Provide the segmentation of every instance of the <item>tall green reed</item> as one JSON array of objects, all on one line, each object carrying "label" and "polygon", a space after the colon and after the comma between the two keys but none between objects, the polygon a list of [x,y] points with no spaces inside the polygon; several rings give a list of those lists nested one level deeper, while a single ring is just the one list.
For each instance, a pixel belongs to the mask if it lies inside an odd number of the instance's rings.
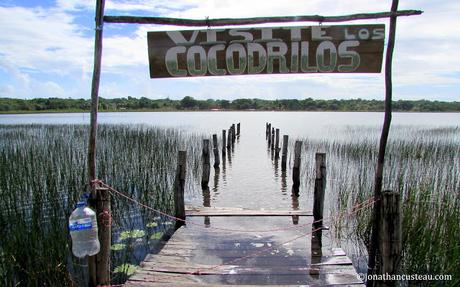
[{"label": "tall green reed", "polygon": [[[3,233],[0,237],[0,284],[4,286],[75,286],[84,285],[87,262],[73,257],[70,250],[70,239],[67,227],[67,220],[76,203],[84,192],[88,192],[87,165],[86,159],[88,127],[81,125],[1,125],[0,130],[0,227]],[[188,174],[189,191],[194,190],[196,174],[199,170],[197,162],[199,135],[186,134],[178,130],[139,126],[101,125],[98,132],[98,177],[119,190],[148,205],[166,212],[172,212],[172,182],[175,174],[177,151],[184,148],[188,151]],[[113,195],[112,199],[113,221],[113,241],[127,248],[114,248],[112,259],[114,267],[128,263],[137,264],[149,249],[157,243],[158,236],[151,236],[162,232],[168,227],[168,221],[125,200]],[[116,282],[121,282],[124,278],[123,272],[118,272],[113,274]],[[131,230],[145,230],[141,236],[132,236]]]},{"label": "tall green reed", "polygon": [[[425,128],[402,126],[394,126],[391,131],[386,156],[384,176],[384,189],[396,190],[401,194],[403,218],[403,258],[400,272],[407,274],[452,274],[455,278],[460,279],[460,249],[458,244],[460,231],[460,210],[459,165],[460,128]],[[332,137],[321,140],[305,139],[305,150],[304,159],[307,165],[303,172],[307,180],[305,190],[312,190],[314,174],[314,153],[318,151],[326,152],[328,156],[327,172],[328,176],[327,197],[329,197],[327,204],[331,213],[351,208],[356,204],[372,196],[378,146],[379,129],[355,127],[336,131]],[[348,248],[353,249],[360,245],[358,263],[364,272],[365,268],[366,245],[368,245],[371,226],[371,209],[360,210],[353,218],[337,220],[333,225],[334,234],[337,241],[353,241]],[[448,282],[454,286],[459,281]],[[435,283],[426,281],[427,286]],[[352,254],[357,250],[350,250]]]}]

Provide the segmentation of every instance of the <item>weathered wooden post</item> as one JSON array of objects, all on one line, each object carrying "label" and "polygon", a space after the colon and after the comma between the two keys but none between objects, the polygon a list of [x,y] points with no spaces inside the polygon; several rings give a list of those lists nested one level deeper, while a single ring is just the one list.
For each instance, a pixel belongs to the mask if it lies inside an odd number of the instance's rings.
[{"label": "weathered wooden post", "polygon": [[298,189],[300,185],[300,173],[301,155],[302,141],[297,141],[295,142],[294,155],[293,176],[293,187],[294,189]]},{"label": "weathered wooden post", "polygon": [[287,160],[288,142],[288,135],[283,135],[283,143],[282,152],[281,169],[282,171],[286,171]]},{"label": "weathered wooden post", "polygon": [[232,144],[234,144],[236,139],[235,124],[232,124],[231,128],[232,132]]},{"label": "weathered wooden post", "polygon": [[[95,26],[94,59],[93,73],[92,77],[91,96],[90,130],[88,146],[88,168],[89,182],[91,183],[97,179],[96,166],[96,153],[97,131],[97,121],[99,101],[99,90],[101,69],[103,42],[103,20],[104,16],[105,0],[96,0],[95,21]],[[89,286],[91,287],[96,286],[103,282],[97,281],[100,279],[110,283],[110,248],[108,255],[105,253],[106,247],[101,245],[101,249],[108,258],[99,264],[97,256],[90,256],[88,259]],[[97,185],[91,185],[91,199],[96,201],[96,204],[91,206],[96,209],[96,214],[99,214],[104,211],[99,209],[100,206],[97,203],[99,196],[97,190],[96,191]],[[105,263],[108,262],[109,267],[101,265]],[[100,238],[101,242],[107,240],[104,238]],[[98,235],[102,235],[101,230]],[[100,273],[105,271],[105,274]]]},{"label": "weathered wooden post", "polygon": [[[384,120],[379,143],[379,149],[377,159],[377,164],[374,181],[374,198],[380,199],[382,194],[383,176],[383,172],[385,160],[385,155],[392,117],[392,60],[394,48],[397,17],[392,15],[390,19],[388,44],[386,52],[385,65],[385,111]],[[380,209],[381,201],[377,200],[374,204],[373,211],[373,224],[371,234],[370,243],[368,251],[368,275],[375,273],[375,266],[378,248],[379,226],[377,225],[380,217]],[[391,12],[395,13],[398,9],[399,0],[392,0]],[[370,287],[374,286],[374,281],[368,280],[365,286]]]},{"label": "weathered wooden post", "polygon": [[275,140],[275,158],[278,159],[279,157],[279,149],[280,151],[279,144],[279,137],[280,131],[277,127],[276,131]]},{"label": "weathered wooden post", "polygon": [[313,225],[314,229],[316,229],[324,225],[322,221],[323,217],[324,203],[324,197],[326,185],[326,153],[316,153],[315,157],[316,169],[316,173],[314,193],[314,200],[313,211],[314,221]]},{"label": "weathered wooden post", "polygon": [[232,139],[231,132],[231,128],[228,129],[227,142],[227,149],[231,150],[229,149],[231,149]]},{"label": "weathered wooden post", "polygon": [[175,227],[178,228],[185,224],[185,215],[184,192],[185,188],[186,168],[186,151],[179,151],[178,155],[178,159],[174,190],[175,213],[175,217],[181,219],[176,221]]},{"label": "weathered wooden post", "polygon": [[266,122],[266,131],[265,129],[266,135],[266,140],[268,140],[268,122]]},{"label": "weathered wooden post", "polygon": [[271,145],[271,123],[269,123],[268,126],[267,134],[268,144],[269,148]]},{"label": "weathered wooden post", "polygon": [[[381,215],[379,224],[380,228],[379,237],[379,254],[381,259],[378,270],[379,274],[395,275],[398,270],[402,248],[402,236],[401,217],[400,196],[398,192],[394,192],[390,190],[385,190],[382,195],[381,210]],[[397,282],[393,280],[375,281],[375,286],[384,287],[395,287]]]},{"label": "weathered wooden post", "polygon": [[237,130],[236,134],[239,138],[240,134],[240,123],[237,123]]},{"label": "weathered wooden post", "polygon": [[104,187],[96,187],[97,194],[96,209],[99,213],[97,218],[98,224],[98,230],[100,245],[100,252],[96,256],[97,267],[96,270],[97,281],[99,285],[110,285],[110,278],[111,236],[111,216],[110,203],[111,197],[108,188]]},{"label": "weathered wooden post", "polygon": [[210,163],[209,144],[209,139],[205,139],[203,140],[202,157],[202,180],[201,182],[202,188],[206,188],[208,186],[210,174]]},{"label": "weathered wooden post", "polygon": [[225,157],[226,153],[226,130],[224,130],[226,129],[222,130],[222,156]]},{"label": "weathered wooden post", "polygon": [[275,136],[275,129],[276,128],[272,127],[271,134],[271,150],[274,150]]},{"label": "weathered wooden post", "polygon": [[220,160],[218,147],[217,134],[213,134],[213,144],[214,162],[214,168],[218,168],[220,164]]}]

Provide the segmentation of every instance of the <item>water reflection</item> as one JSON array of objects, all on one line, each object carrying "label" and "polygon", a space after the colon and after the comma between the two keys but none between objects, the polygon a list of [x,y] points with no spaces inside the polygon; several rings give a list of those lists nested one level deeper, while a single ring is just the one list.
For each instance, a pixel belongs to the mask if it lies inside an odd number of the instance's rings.
[{"label": "water reflection", "polygon": [[[322,255],[322,230],[320,229],[318,230],[312,234],[311,243],[311,259],[310,263],[312,264],[316,264],[321,263]],[[319,279],[320,273],[312,268],[311,270],[310,268],[310,276],[315,279]]]},{"label": "water reflection", "polygon": [[286,173],[287,175],[286,171],[282,171],[281,174],[281,191],[284,195],[287,191],[287,182]]},{"label": "water reflection", "polygon": [[[297,195],[293,193],[291,194],[292,202],[292,210],[299,210],[299,204],[298,195]],[[297,225],[299,222],[299,216],[297,215],[292,215],[292,221],[294,225]]]},{"label": "water reflection", "polygon": [[[205,207],[209,207],[211,206],[211,202],[210,193],[209,187],[204,187],[202,191],[203,201],[203,206]],[[209,216],[205,216],[204,219],[204,224],[206,227],[210,227],[210,218]]]}]

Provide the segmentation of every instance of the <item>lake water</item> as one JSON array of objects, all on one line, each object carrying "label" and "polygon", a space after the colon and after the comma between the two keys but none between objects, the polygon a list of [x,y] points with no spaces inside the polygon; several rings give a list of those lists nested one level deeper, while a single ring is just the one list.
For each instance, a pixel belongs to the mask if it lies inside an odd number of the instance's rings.
[{"label": "lake water", "polygon": [[[270,122],[274,128],[280,128],[280,138],[285,134],[289,135],[291,148],[295,139],[329,140],[350,137],[350,133],[344,133],[346,129],[363,130],[363,133],[372,133],[377,141],[383,121],[383,113],[351,112],[133,112],[125,113],[99,113],[99,124],[140,124],[178,128],[191,133],[201,134],[205,138],[211,138],[213,134],[217,134],[220,142],[223,128],[228,130],[231,124],[241,123],[241,135],[237,140],[234,150],[222,163],[219,170],[211,169],[209,190],[201,191],[198,178],[194,188],[186,193],[186,203],[196,205],[228,207],[241,207],[253,209],[291,209],[312,210],[312,202],[310,186],[302,184],[299,197],[293,197],[291,193],[292,179],[292,171],[289,167],[285,174],[280,169],[280,162],[274,160],[265,140],[265,123]],[[460,127],[460,113],[393,113],[391,137],[404,137],[405,127],[426,128]],[[85,113],[58,114],[48,114],[0,115],[0,124],[89,124],[89,114]],[[275,225],[286,226],[285,219],[278,219],[270,225],[260,225],[261,230]],[[348,246],[346,250],[356,263],[356,258],[361,256],[359,252]],[[333,212],[327,209],[331,204],[331,198],[337,197],[326,192],[326,216]],[[304,159],[302,166],[312,167],[314,163]],[[328,186],[335,183],[328,173]],[[341,245],[332,239],[327,244],[329,245]],[[298,223],[303,225],[307,222],[305,218],[300,218]],[[292,165],[292,155],[289,155],[288,165]],[[240,223],[236,226],[244,226],[249,223]],[[215,224],[222,224],[220,218]],[[301,178],[304,183],[309,179]]]},{"label": "lake water", "polygon": [[[223,128],[227,130],[232,123],[241,123],[241,136],[237,141],[234,152],[222,164],[218,172],[211,171],[209,199],[196,192],[189,193],[186,199],[189,203],[197,204],[204,203],[213,206],[229,206],[251,208],[291,208],[296,205],[301,209],[310,209],[310,200],[305,199],[298,202],[292,200],[290,190],[292,184],[290,168],[284,175],[280,170],[280,164],[272,159],[265,137],[265,122],[271,122],[273,127],[280,129],[280,146],[284,134],[289,135],[291,146],[296,138],[305,138],[321,140],[335,139],[345,136],[342,132],[348,128],[361,128],[365,131],[374,133],[378,137],[383,120],[383,113],[355,112],[128,112],[124,113],[99,113],[98,120],[100,124],[142,124],[177,128],[211,138],[214,133],[218,135],[220,143]],[[456,113],[394,113],[392,124],[394,130],[406,126],[416,126],[422,128],[447,127],[459,126],[460,114]],[[0,115],[0,124],[89,124],[89,113],[54,113],[45,114]],[[402,136],[395,131],[395,136]]]}]

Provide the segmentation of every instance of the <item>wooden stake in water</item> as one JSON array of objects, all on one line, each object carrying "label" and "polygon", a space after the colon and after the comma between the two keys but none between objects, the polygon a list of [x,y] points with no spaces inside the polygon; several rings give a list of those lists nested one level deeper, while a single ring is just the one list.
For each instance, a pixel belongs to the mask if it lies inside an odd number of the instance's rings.
[{"label": "wooden stake in water", "polygon": [[231,128],[228,129],[227,142],[227,149],[229,149],[230,151],[232,142]]},{"label": "wooden stake in water", "polygon": [[266,131],[265,129],[266,135],[266,140],[268,140],[268,122],[266,122]]},{"label": "wooden stake in water", "polygon": [[277,127],[275,137],[275,158],[278,159],[279,157],[279,150],[280,152],[279,143],[279,137],[280,131]]},{"label": "wooden stake in water", "polygon": [[227,141],[226,134],[226,130],[224,130],[226,129],[222,130],[222,156],[225,157],[226,153],[226,139]]},{"label": "wooden stake in water", "polygon": [[235,124],[232,124],[231,128],[232,132],[232,144],[234,144],[236,139],[236,137]]},{"label": "wooden stake in water", "polygon": [[273,127],[271,131],[271,150],[274,150],[275,134],[275,128]]},{"label": "wooden stake in water", "polygon": [[202,180],[201,182],[202,188],[204,188],[208,187],[209,180],[210,174],[210,163],[209,144],[209,139],[205,139],[203,140],[202,157],[202,162],[203,160],[202,168],[202,172],[203,172],[202,176]]},{"label": "wooden stake in water", "polygon": [[213,145],[214,163],[214,168],[218,168],[220,164],[219,150],[218,147],[217,134],[213,134]]},{"label": "wooden stake in water", "polygon": [[268,144],[269,148],[271,145],[271,123],[269,123],[268,126],[267,134]]},{"label": "wooden stake in water", "polygon": [[184,194],[185,187],[186,169],[186,151],[179,151],[178,155],[178,159],[174,190],[175,215],[176,219],[177,218],[184,220],[184,221],[176,221],[175,227],[178,228],[185,224],[185,213]]},{"label": "wooden stake in water", "polygon": [[239,138],[240,134],[240,123],[237,123],[237,130],[236,134]]},{"label": "wooden stake in water", "polygon": [[282,171],[286,171],[287,160],[288,142],[288,135],[283,135],[283,141],[282,154],[281,167]]},{"label": "wooden stake in water", "polygon": [[[386,274],[393,275],[397,274],[402,250],[402,236],[401,217],[400,196],[398,192],[392,192],[390,189],[383,192],[382,196],[379,238],[379,252],[381,260],[379,260],[380,264],[378,274]],[[376,281],[375,286],[396,286],[396,281]]]},{"label": "wooden stake in water", "polygon": [[314,193],[314,200],[313,211],[314,221],[313,228],[316,229],[324,225],[322,221],[323,217],[324,203],[324,199],[326,184],[326,153],[316,153],[315,158],[316,166],[315,170],[316,170],[315,186]]},{"label": "wooden stake in water", "polygon": [[294,155],[293,176],[293,187],[294,189],[298,189],[300,185],[300,173],[301,155],[302,141],[297,141],[295,142]]}]

